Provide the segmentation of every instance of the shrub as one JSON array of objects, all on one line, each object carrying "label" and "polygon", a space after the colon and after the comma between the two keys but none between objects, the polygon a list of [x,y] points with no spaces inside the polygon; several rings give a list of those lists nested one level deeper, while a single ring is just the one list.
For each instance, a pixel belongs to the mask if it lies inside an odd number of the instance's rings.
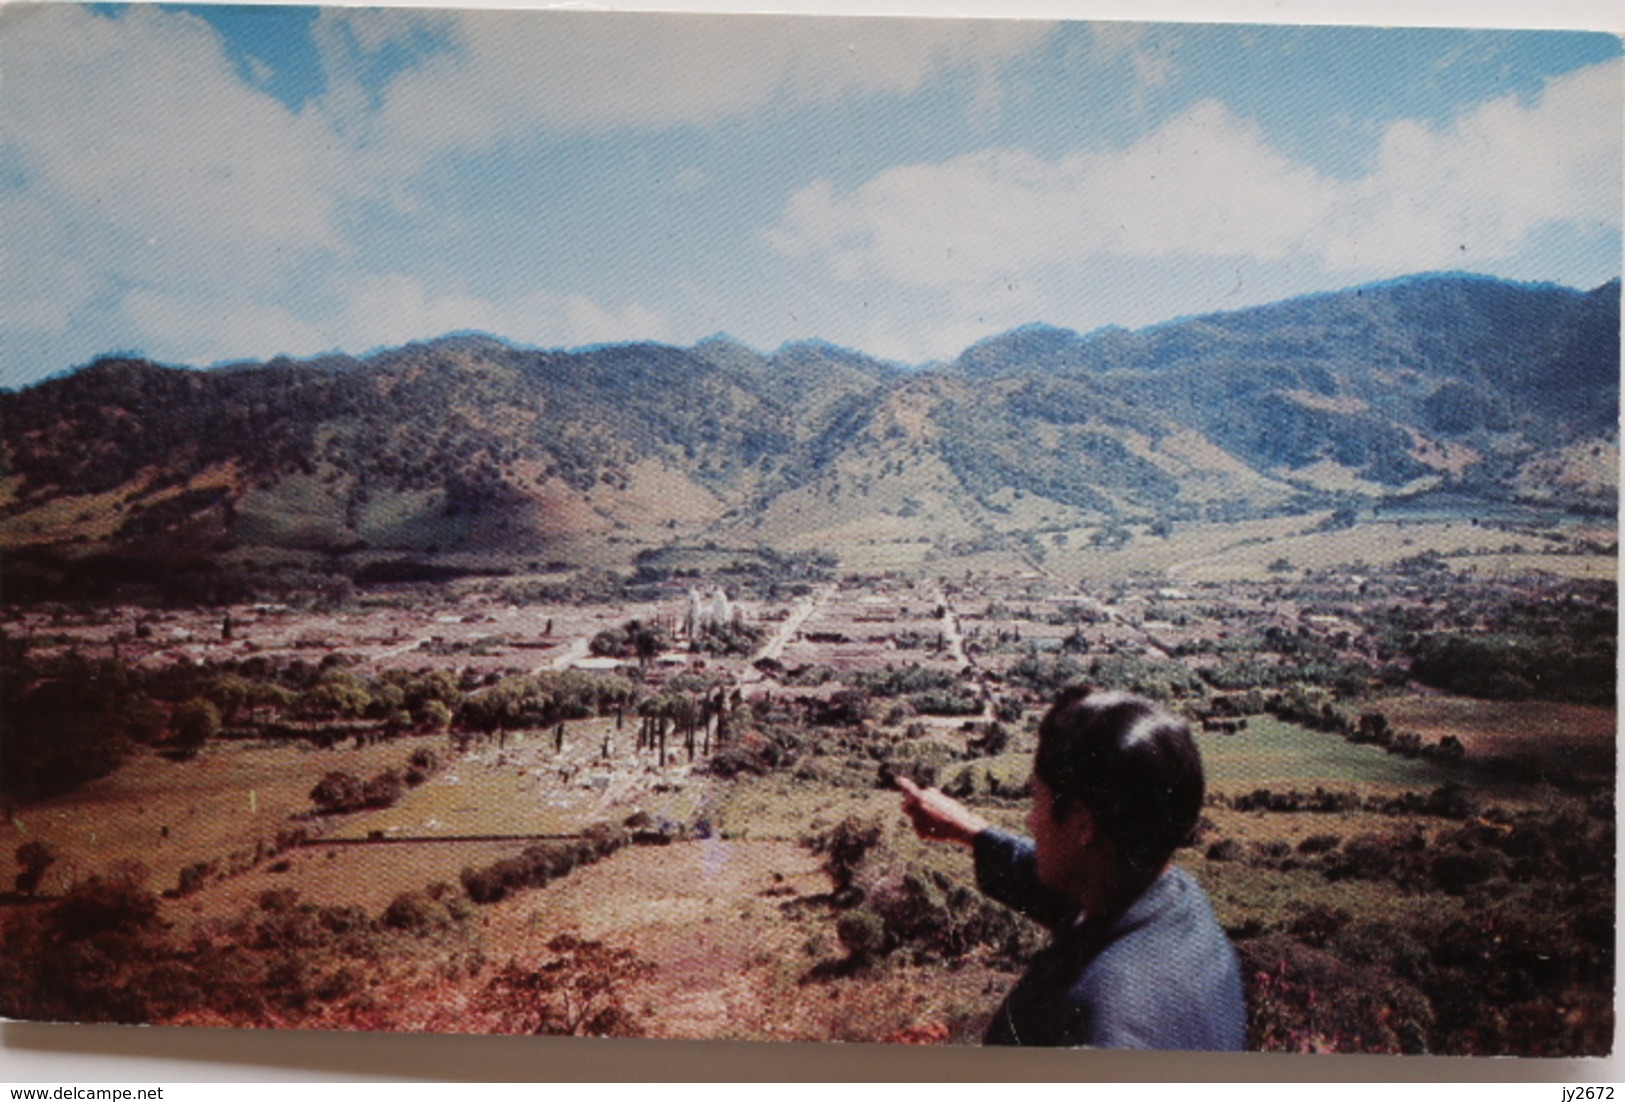
[{"label": "shrub", "polygon": [[857,869],[866,856],[880,841],[883,831],[878,821],[849,814],[825,834],[811,840],[811,849],[825,856],[824,867],[834,883],[837,891],[843,891],[852,885]]},{"label": "shrub", "polygon": [[994,958],[1010,964],[1026,960],[1036,948],[1042,935],[1034,924],[940,872],[908,865],[887,849],[871,855],[856,878],[866,904],[883,921],[886,951],[907,950],[916,964],[958,960],[978,950],[991,950]]},{"label": "shrub", "polygon": [[1357,835],[1345,843],[1340,851],[1328,860],[1324,871],[1328,879],[1388,879],[1407,887],[1425,887],[1433,882],[1426,858],[1426,841],[1419,831],[1388,834],[1370,833]]},{"label": "shrub", "polygon": [[587,829],[582,839],[569,842],[542,842],[528,847],[517,856],[501,859],[489,866],[463,869],[459,877],[469,898],[476,903],[496,902],[515,892],[546,885],[549,881],[566,875],[575,868],[606,857],[631,842],[633,834],[623,826],[596,824]]},{"label": "shrub", "polygon": [[399,800],[404,793],[406,787],[403,779],[397,771],[390,769],[374,777],[367,782],[363,790],[363,805],[370,808],[381,808],[391,806]]},{"label": "shrub", "polygon": [[496,1016],[499,1028],[508,1032],[596,1036],[631,1035],[637,1031],[637,1021],[623,1001],[628,986],[654,969],[630,951],[563,933],[547,943],[553,957],[538,967],[525,967],[512,959],[482,990],[483,1008]]},{"label": "shrub", "polygon": [[904,758],[882,762],[878,769],[875,783],[878,788],[896,788],[897,777],[906,778],[921,788],[933,787],[937,784],[940,772],[940,766],[934,762]]},{"label": "shrub", "polygon": [[158,910],[158,896],[139,885],[133,878],[92,876],[73,887],[56,906],[51,915],[51,923],[59,937],[68,941],[83,939],[108,931],[125,931],[147,927],[154,923]]},{"label": "shrub", "polygon": [[1494,878],[1504,876],[1507,870],[1507,861],[1504,855],[1494,850],[1453,850],[1440,855],[1433,861],[1431,870],[1434,881],[1442,891],[1456,895]]},{"label": "shrub", "polygon": [[967,750],[970,756],[990,757],[1002,754],[1009,748],[1011,737],[1009,729],[1002,723],[996,720],[980,726],[980,733],[967,742]]},{"label": "shrub", "polygon": [[836,783],[840,775],[839,769],[814,758],[807,758],[797,764],[792,774],[797,781],[822,784]]},{"label": "shrub", "polygon": [[939,785],[945,794],[961,800],[990,793],[994,782],[990,772],[983,767],[973,764],[967,764],[959,767]]},{"label": "shrub", "polygon": [[1242,942],[1237,948],[1248,984],[1248,1048],[1263,1051],[1312,1052],[1425,1053],[1435,1018],[1434,1006],[1421,991],[1378,968],[1353,968],[1325,951],[1306,946],[1278,934]]},{"label": "shrub", "polygon": [[408,891],[397,895],[382,914],[382,922],[387,927],[421,934],[447,928],[453,924],[453,918],[446,904],[432,897],[425,891]]},{"label": "shrub", "polygon": [[216,863],[212,861],[199,861],[181,869],[178,876],[176,894],[182,896],[191,894],[199,890],[206,884],[207,880],[216,870]]},{"label": "shrub", "polygon": [[366,787],[360,779],[352,774],[339,771],[331,771],[324,776],[311,791],[310,798],[316,805],[318,811],[324,814],[339,814],[359,809],[366,804]]},{"label": "shrub", "polygon": [[507,889],[498,870],[493,865],[482,868],[465,867],[460,874],[460,881],[469,898],[475,902],[483,904],[497,902],[506,896]]},{"label": "shrub", "polygon": [[1290,932],[1305,943],[1316,948],[1324,948],[1351,920],[1351,915],[1345,909],[1314,905],[1293,921],[1289,928]]},{"label": "shrub", "polygon": [[742,774],[762,775],[770,770],[757,753],[741,745],[729,745],[710,758],[706,768],[710,774],[725,779],[731,779]]},{"label": "shrub", "polygon": [[268,889],[260,893],[257,902],[259,908],[268,913],[280,913],[292,909],[298,902],[300,894],[297,889],[287,888]]},{"label": "shrub", "polygon": [[1460,820],[1467,819],[1477,814],[1479,802],[1465,786],[1452,782],[1438,787],[1430,793],[1424,806],[1425,813],[1445,818]]},{"label": "shrub", "polygon": [[847,950],[852,960],[860,962],[868,962],[882,955],[885,949],[886,935],[885,923],[874,911],[866,907],[860,907],[843,913],[837,922],[836,932],[842,944]]},{"label": "shrub", "polygon": [[269,912],[262,917],[254,928],[254,947],[265,951],[288,952],[303,955],[306,951],[323,947],[333,936],[322,923],[317,908],[308,904],[300,904]]},{"label": "shrub", "polygon": [[981,713],[983,706],[981,700],[971,691],[958,687],[951,689],[940,689],[912,694],[906,700],[919,713],[931,715],[976,715]]},{"label": "shrub", "polygon": [[1339,958],[1352,965],[1370,965],[1382,967],[1407,980],[1422,980],[1430,967],[1429,951],[1405,931],[1388,922],[1370,922],[1346,926],[1331,939],[1330,948]]},{"label": "shrub", "polygon": [[604,823],[597,823],[587,827],[583,834],[583,839],[591,851],[592,859],[598,859],[609,855],[629,844],[631,837],[630,832],[620,826]]},{"label": "shrub", "polygon": [[891,787],[898,776],[906,777],[921,787],[930,787],[936,784],[944,769],[955,761],[956,755],[950,747],[925,739],[910,738],[893,745],[887,750],[878,773],[877,784],[881,787]]},{"label": "shrub", "polygon": [[1305,838],[1298,844],[1297,851],[1302,855],[1316,855],[1330,852],[1338,848],[1341,843],[1340,836],[1333,834],[1315,834]]},{"label": "shrub", "polygon": [[45,872],[59,859],[54,847],[42,840],[32,840],[19,845],[14,855],[19,869],[15,876],[15,890],[20,894],[31,895],[36,892]]},{"label": "shrub", "polygon": [[317,911],[317,919],[324,930],[336,935],[344,935],[367,932],[371,927],[372,921],[369,915],[359,907],[342,905],[329,905],[320,907]]}]

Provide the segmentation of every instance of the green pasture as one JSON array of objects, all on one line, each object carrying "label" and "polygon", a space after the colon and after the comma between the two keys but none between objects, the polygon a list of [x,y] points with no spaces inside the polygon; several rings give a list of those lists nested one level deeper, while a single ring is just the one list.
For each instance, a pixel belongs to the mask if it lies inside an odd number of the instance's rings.
[{"label": "green pasture", "polygon": [[[1284,929],[1313,908],[1346,912],[1354,922],[1384,922],[1403,929],[1424,921],[1445,922],[1465,911],[1462,899],[1437,892],[1403,892],[1387,881],[1360,879],[1329,880],[1318,871],[1305,868],[1283,871],[1242,861],[1212,861],[1201,857],[1199,849],[1182,851],[1178,859],[1202,884],[1222,925],[1233,929],[1252,922],[1266,929]],[[1334,834],[1350,834],[1334,819],[1317,825]]]},{"label": "green pasture", "polygon": [[1265,715],[1250,717],[1247,728],[1236,735],[1200,734],[1198,739],[1210,791],[1238,794],[1261,787],[1322,785],[1326,787],[1373,786],[1422,790],[1469,778],[1466,770],[1391,754],[1376,745],[1351,743],[1336,734],[1315,731]]},{"label": "green pasture", "polygon": [[725,787],[713,818],[713,825],[725,838],[738,839],[803,841],[833,826],[850,814],[884,821],[892,817],[901,818],[899,794],[881,789],[857,789],[777,775],[765,777],[740,777]]}]

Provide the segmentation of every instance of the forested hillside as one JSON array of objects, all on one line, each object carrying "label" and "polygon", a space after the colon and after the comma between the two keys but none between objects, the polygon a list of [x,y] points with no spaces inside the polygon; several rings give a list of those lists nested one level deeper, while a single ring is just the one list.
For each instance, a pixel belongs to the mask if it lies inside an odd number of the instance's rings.
[{"label": "forested hillside", "polygon": [[341,570],[383,557],[511,556],[579,565],[585,549],[615,543],[634,551],[699,538],[788,546],[878,526],[898,538],[977,547],[1020,538],[1035,516],[1065,524],[1163,526],[1364,504],[1439,488],[1486,501],[1536,500],[1558,507],[1612,513],[1616,494],[1620,283],[1587,292],[1462,276],[1424,276],[1152,327],[1085,334],[1035,325],[978,343],[950,364],[910,370],[816,341],[761,354],[720,335],[688,349],[643,343],[565,352],[519,348],[489,336],[458,335],[355,359],[341,356],[192,370],[115,357],[0,398],[4,443],[0,546],[12,553],[11,586],[99,571],[169,570],[185,562],[342,560]]}]

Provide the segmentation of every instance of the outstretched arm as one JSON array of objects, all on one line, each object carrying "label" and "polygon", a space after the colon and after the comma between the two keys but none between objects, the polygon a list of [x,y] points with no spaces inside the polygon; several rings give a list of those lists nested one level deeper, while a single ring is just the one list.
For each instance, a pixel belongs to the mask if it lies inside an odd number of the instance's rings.
[{"label": "outstretched arm", "polygon": [[895,782],[903,794],[903,809],[920,839],[948,841],[971,847],[977,835],[992,825],[963,804],[935,788],[923,789],[906,777],[896,776]]},{"label": "outstretched arm", "polygon": [[923,789],[900,775],[894,779],[903,794],[903,810],[921,839],[950,841],[973,849],[978,886],[985,894],[1025,914],[1047,927],[1059,929],[1072,921],[1078,913],[1077,901],[1038,882],[1033,842],[993,828],[991,823],[964,805],[935,788]]}]

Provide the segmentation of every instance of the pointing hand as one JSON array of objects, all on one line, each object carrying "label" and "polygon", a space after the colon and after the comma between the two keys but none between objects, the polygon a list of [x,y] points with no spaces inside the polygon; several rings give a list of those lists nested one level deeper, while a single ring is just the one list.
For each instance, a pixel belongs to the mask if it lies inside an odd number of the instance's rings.
[{"label": "pointing hand", "polygon": [[903,811],[910,820],[918,836],[926,840],[945,840],[969,846],[977,835],[992,825],[961,803],[935,788],[922,789],[907,777],[897,776],[895,782],[903,794]]}]

